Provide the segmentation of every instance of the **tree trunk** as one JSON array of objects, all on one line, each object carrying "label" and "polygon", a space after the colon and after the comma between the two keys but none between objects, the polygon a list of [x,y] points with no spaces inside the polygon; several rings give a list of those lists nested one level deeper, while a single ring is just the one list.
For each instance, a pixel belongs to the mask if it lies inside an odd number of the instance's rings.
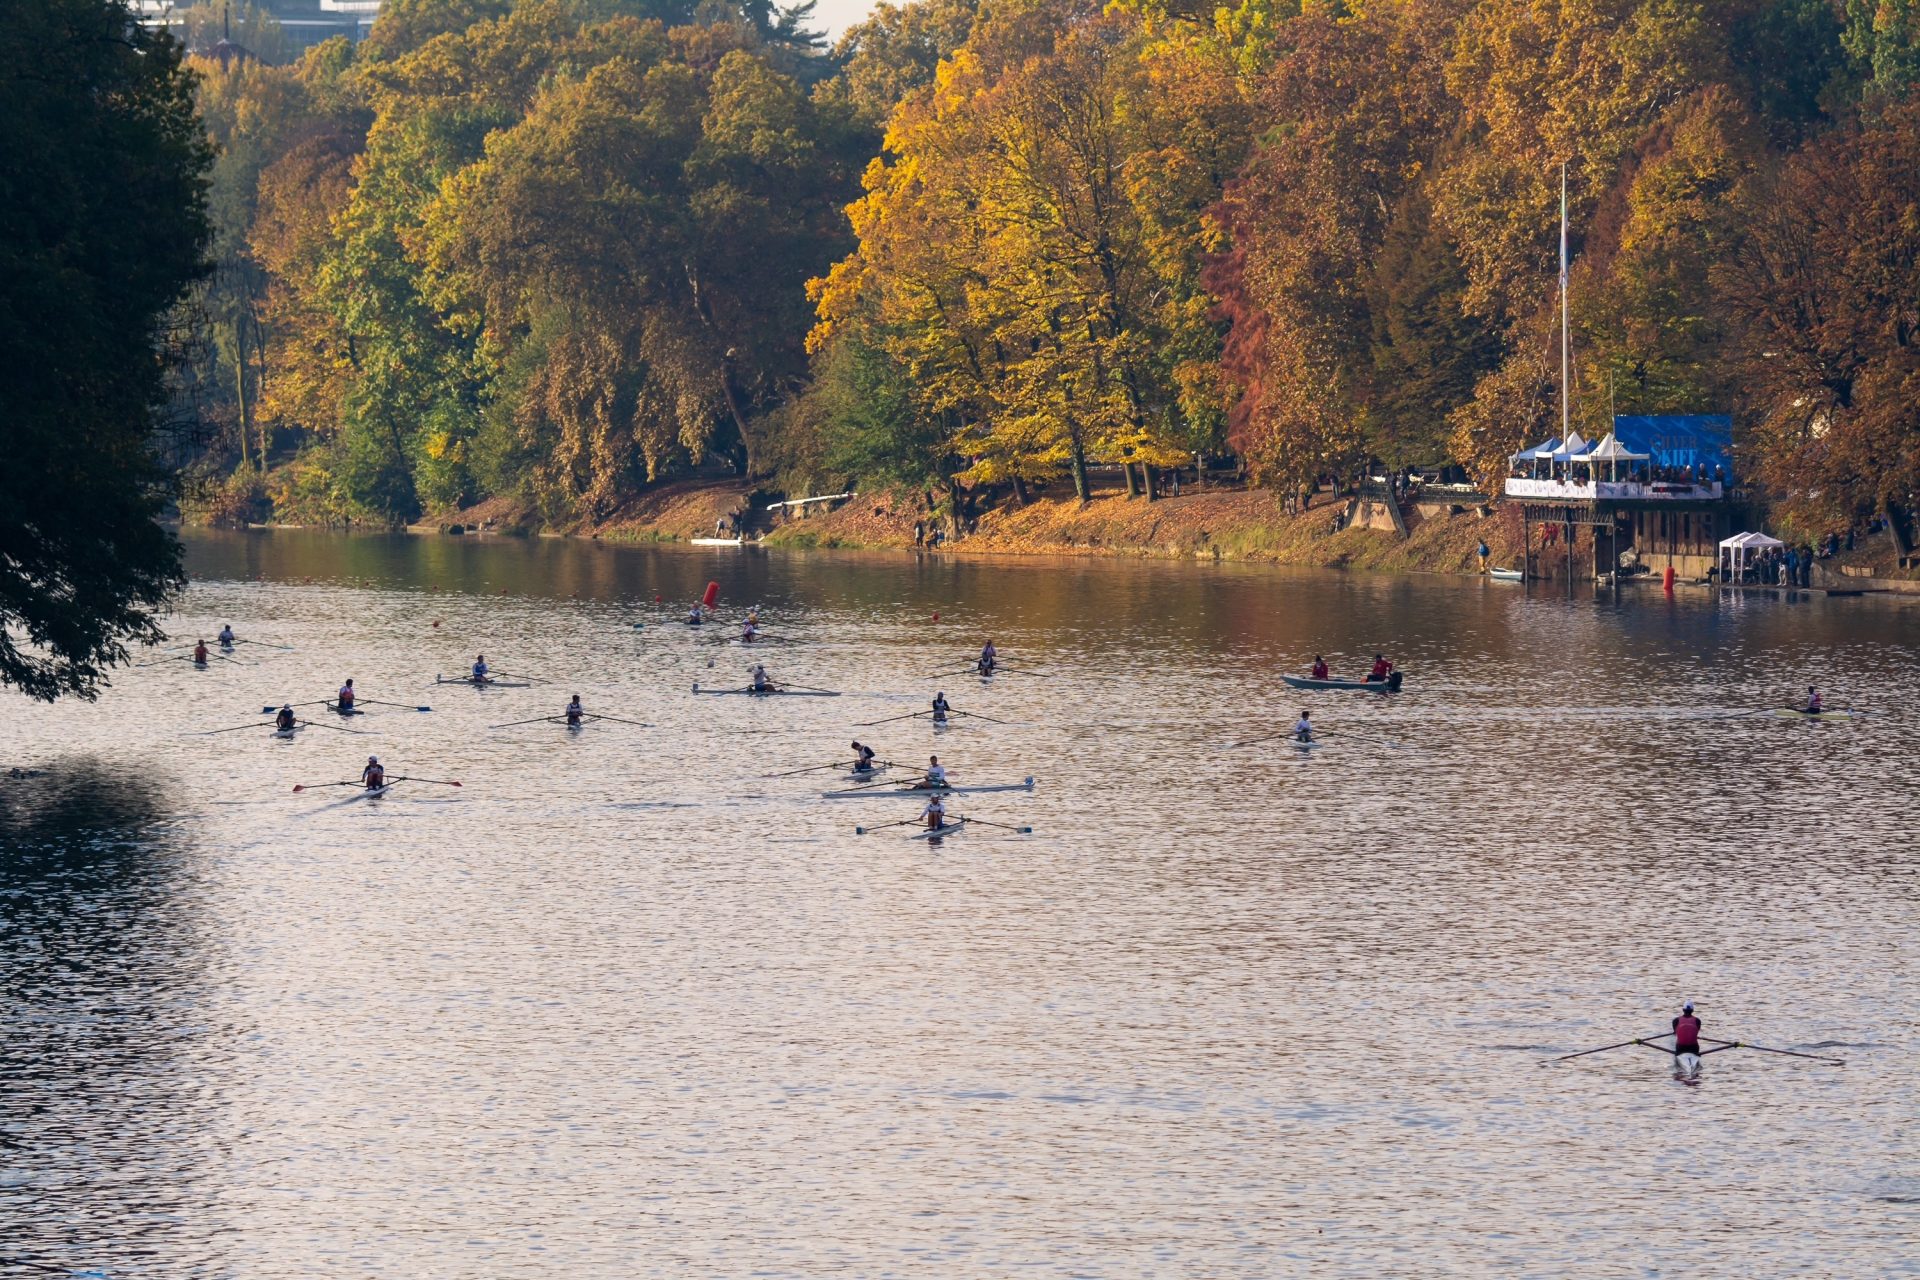
[{"label": "tree trunk", "polygon": [[1123,461],[1122,468],[1125,481],[1127,497],[1131,499],[1138,495],[1132,461]]},{"label": "tree trunk", "polygon": [[1029,504],[1024,484],[1020,476],[1016,475],[1012,477],[1012,491],[1017,505],[1023,508]]},{"label": "tree trunk", "polygon": [[1159,495],[1153,468],[1147,462],[1141,462],[1142,483],[1146,498],[1149,502],[1158,501]]},{"label": "tree trunk", "polygon": [[[251,426],[246,388],[245,340],[244,315],[236,313],[234,324],[234,357],[236,380],[236,394],[239,414],[238,435],[243,467],[250,467],[249,452],[249,441]],[[264,471],[265,463],[264,457],[260,462],[260,469]]]},{"label": "tree trunk", "polygon": [[1069,427],[1069,434],[1071,469],[1077,499],[1083,507],[1090,501],[1084,446],[1078,425]]}]

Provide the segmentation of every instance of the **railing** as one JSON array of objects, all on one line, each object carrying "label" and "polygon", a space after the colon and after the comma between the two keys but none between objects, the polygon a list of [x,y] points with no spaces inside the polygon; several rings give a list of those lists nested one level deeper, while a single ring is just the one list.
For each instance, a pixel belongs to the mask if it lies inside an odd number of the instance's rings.
[{"label": "railing", "polygon": [[1506,481],[1505,492],[1508,497],[1584,501],[1604,500],[1621,501],[1697,501],[1722,499],[1726,490],[1720,481],[1701,483],[1666,481],[1574,481],[1548,480],[1514,477]]}]

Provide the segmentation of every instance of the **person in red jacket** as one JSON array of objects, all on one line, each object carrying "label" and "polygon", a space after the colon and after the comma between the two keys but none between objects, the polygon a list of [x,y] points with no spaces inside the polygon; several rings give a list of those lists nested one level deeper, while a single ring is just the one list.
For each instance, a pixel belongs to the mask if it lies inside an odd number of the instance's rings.
[{"label": "person in red jacket", "polygon": [[1367,677],[1368,682],[1386,681],[1393,671],[1393,664],[1384,658],[1384,654],[1376,653],[1374,663],[1370,673]]},{"label": "person in red jacket", "polygon": [[1676,1056],[1685,1053],[1690,1053],[1697,1056],[1701,1053],[1699,1037],[1702,1026],[1701,1020],[1694,1015],[1694,1007],[1690,1002],[1684,1005],[1682,1014],[1672,1020],[1673,1034],[1675,1038],[1674,1052]]}]

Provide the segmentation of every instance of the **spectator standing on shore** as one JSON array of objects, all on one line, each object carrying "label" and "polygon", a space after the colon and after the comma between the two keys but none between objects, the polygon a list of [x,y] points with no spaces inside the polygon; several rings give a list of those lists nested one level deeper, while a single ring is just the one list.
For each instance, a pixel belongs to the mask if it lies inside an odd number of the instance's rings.
[{"label": "spectator standing on shore", "polygon": [[1482,538],[1477,545],[1477,553],[1481,575],[1488,574],[1489,568],[1488,562],[1490,555],[1490,549]]}]

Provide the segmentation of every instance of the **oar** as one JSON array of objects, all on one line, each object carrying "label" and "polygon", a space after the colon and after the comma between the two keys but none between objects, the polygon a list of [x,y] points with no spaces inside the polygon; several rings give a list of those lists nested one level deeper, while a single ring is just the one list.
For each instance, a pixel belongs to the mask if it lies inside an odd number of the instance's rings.
[{"label": "oar", "polygon": [[294,647],[270,642],[236,638],[235,644],[248,644],[286,651],[293,651]]},{"label": "oar", "polygon": [[857,791],[902,786],[899,780],[882,779],[877,781],[848,788],[841,788],[846,791]]},{"label": "oar", "polygon": [[297,784],[291,789],[296,793],[312,789],[320,789],[339,786],[362,786],[361,780],[354,780],[316,784]]},{"label": "oar", "polygon": [[1031,826],[1015,826],[969,817],[963,817],[958,820],[969,824],[984,825],[1023,834],[1032,833],[1033,829]]},{"label": "oar", "polygon": [[1290,739],[1295,736],[1292,730],[1263,736],[1252,740],[1232,744],[1220,749],[1225,750],[1235,750],[1262,744],[1279,739]]},{"label": "oar", "polygon": [[887,718],[871,722],[859,722],[858,727],[872,727],[914,718],[930,715],[931,711],[918,711],[913,713]]},{"label": "oar", "polygon": [[960,669],[935,673],[923,678],[932,679],[941,678],[946,676],[966,674],[970,674],[975,672],[976,668],[971,665]]},{"label": "oar", "polygon": [[489,674],[506,678],[523,680],[535,683],[547,683],[546,679],[525,674],[500,671],[496,671]]},{"label": "oar", "polygon": [[650,724],[643,722],[637,722],[598,713],[586,713],[589,719],[606,721],[638,727],[655,727]]},{"label": "oar", "polygon": [[[1647,1038],[1638,1038],[1627,1041],[1566,1055],[1552,1059],[1544,1065],[1609,1051],[1624,1047],[1648,1044]],[[1648,1046],[1658,1048],[1660,1046]]]},{"label": "oar", "polygon": [[813,772],[846,767],[845,763],[836,761],[825,764],[768,775],[760,775],[766,779],[775,779],[801,775]]},{"label": "oar", "polygon": [[495,729],[507,727],[513,727],[535,723],[542,723],[556,720],[562,717],[549,715],[500,724],[486,725],[490,729]]},{"label": "oar", "polygon": [[248,729],[255,729],[272,726],[262,726],[256,721],[248,724],[209,731],[204,731],[196,736],[211,736]]},{"label": "oar", "polygon": [[776,690],[788,690],[807,691],[823,693],[834,693],[838,692],[821,688],[796,684],[788,682],[775,685]]},{"label": "oar", "polygon": [[444,785],[458,788],[462,786],[461,782],[454,780],[441,780],[429,779],[407,776],[397,776],[386,780],[390,783],[396,783],[402,781],[412,781],[425,783],[433,785]]},{"label": "oar", "polygon": [[1054,674],[1015,666],[1011,666],[1003,662],[996,662],[993,668],[994,671],[1006,670],[1014,673],[1046,678],[1052,678]]},{"label": "oar", "polygon": [[1725,1042],[1714,1040],[1707,1041],[1721,1047],[1707,1052],[1716,1052],[1736,1048],[1745,1048],[1785,1056],[1797,1057],[1833,1065],[1844,1065],[1844,1060],[1794,1051],[1781,1050],[1744,1042]]},{"label": "oar", "polygon": [[[317,705],[326,705],[330,703],[331,699],[322,699],[303,703],[287,705],[296,708]],[[276,706],[267,706],[262,708],[261,714],[275,714],[280,708]]]},{"label": "oar", "polygon": [[358,706],[362,702],[372,705],[385,705],[414,710],[418,712],[432,712],[431,706],[394,703],[367,698],[356,698],[354,706]]},{"label": "oar", "polygon": [[966,716],[970,718],[975,718],[984,720],[990,723],[1005,725],[1009,723],[1003,720],[996,719],[992,717],[979,714],[956,710],[949,713],[955,715]]},{"label": "oar", "polygon": [[1322,737],[1338,737],[1343,736],[1378,743],[1392,749],[1404,750],[1417,749],[1376,735],[1348,730],[1323,733],[1316,732],[1316,739]]},{"label": "oar", "polygon": [[299,725],[305,727],[316,727],[358,736],[365,736],[365,731],[352,730],[342,726],[326,724],[303,719],[298,721]]},{"label": "oar", "polygon": [[904,825],[914,825],[920,822],[920,818],[911,818],[900,821],[873,827],[856,827],[854,832],[858,835],[868,834],[876,831]]},{"label": "oar", "polygon": [[241,661],[234,657],[228,655],[217,653],[210,653],[209,656],[238,665],[248,666],[256,664]]}]

